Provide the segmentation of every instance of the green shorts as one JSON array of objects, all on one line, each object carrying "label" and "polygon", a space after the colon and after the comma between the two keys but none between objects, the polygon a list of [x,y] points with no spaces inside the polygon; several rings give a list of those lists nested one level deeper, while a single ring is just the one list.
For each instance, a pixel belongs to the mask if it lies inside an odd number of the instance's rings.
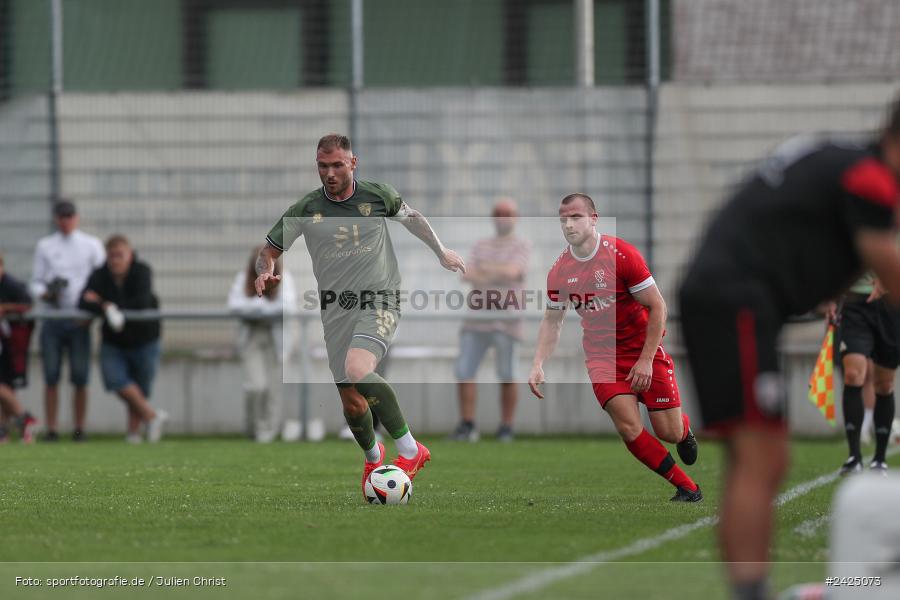
[{"label": "green shorts", "polygon": [[346,356],[350,348],[361,348],[375,354],[376,364],[385,356],[396,331],[400,316],[399,310],[380,308],[368,308],[363,310],[341,311],[339,315],[330,314],[327,322],[323,319],[326,348],[330,367],[335,383],[339,386],[350,385],[345,370]]}]

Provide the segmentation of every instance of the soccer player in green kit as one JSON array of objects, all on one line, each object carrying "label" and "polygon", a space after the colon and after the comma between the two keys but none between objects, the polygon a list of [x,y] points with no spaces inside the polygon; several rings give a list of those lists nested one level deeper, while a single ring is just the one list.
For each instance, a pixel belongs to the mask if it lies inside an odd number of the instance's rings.
[{"label": "soccer player in green kit", "polygon": [[376,440],[370,410],[375,412],[395,442],[399,455],[393,463],[404,470],[411,480],[430,458],[430,451],[412,436],[391,386],[374,371],[387,351],[399,319],[400,273],[384,217],[397,220],[433,250],[443,267],[449,270],[465,272],[465,263],[457,253],[444,247],[423,215],[407,205],[391,185],[355,180],[357,157],[353,154],[350,139],[344,135],[332,134],[319,139],[316,157],[318,172],[323,186],[307,194],[286,211],[270,231],[256,263],[256,291],[260,295],[267,289],[278,285],[281,277],[274,274],[274,262],[301,235],[305,236],[319,290],[319,298],[329,364],[340,395],[346,420],[365,456],[362,487],[370,472],[382,464],[385,457],[384,445]]}]

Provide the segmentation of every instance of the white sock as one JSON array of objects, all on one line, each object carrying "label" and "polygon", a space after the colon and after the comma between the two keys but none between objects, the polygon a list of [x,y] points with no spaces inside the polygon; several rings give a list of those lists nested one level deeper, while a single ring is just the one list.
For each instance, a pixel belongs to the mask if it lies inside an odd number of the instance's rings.
[{"label": "white sock", "polygon": [[864,417],[861,430],[864,431],[871,429],[873,426],[873,417],[874,409],[866,408],[864,412]]},{"label": "white sock", "polygon": [[402,436],[394,441],[399,454],[405,458],[410,459],[415,458],[418,452],[418,449],[416,441],[410,432],[408,431]]},{"label": "white sock", "polygon": [[375,463],[383,459],[380,450],[378,442],[370,449],[365,451],[366,461],[370,463]]}]

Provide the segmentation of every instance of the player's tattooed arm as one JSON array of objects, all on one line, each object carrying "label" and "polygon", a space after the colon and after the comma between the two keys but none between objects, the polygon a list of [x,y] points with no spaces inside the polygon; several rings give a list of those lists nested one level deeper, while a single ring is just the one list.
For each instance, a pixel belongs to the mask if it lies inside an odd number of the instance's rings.
[{"label": "player's tattooed arm", "polygon": [[282,253],[282,252],[271,244],[267,242],[262,248],[258,254],[255,266],[256,274],[260,275],[264,273],[273,273],[274,271],[275,262]]},{"label": "player's tattooed arm", "polygon": [[437,235],[423,214],[417,210],[410,207],[402,200],[397,214],[392,218],[402,223],[407,230],[430,247],[439,259],[443,267],[449,270],[465,272],[465,264],[462,258],[454,251],[444,247]]},{"label": "player's tattooed arm", "polygon": [[275,262],[282,253],[282,251],[267,242],[258,255],[255,266],[257,277],[255,281],[255,287],[257,295],[261,297],[266,290],[277,286],[281,279],[281,275],[274,275]]},{"label": "player's tattooed arm", "polygon": [[402,223],[407,230],[421,240],[433,250],[436,255],[440,256],[444,249],[444,247],[428,221],[421,212],[408,206],[405,201],[401,201],[401,205],[394,219]]}]

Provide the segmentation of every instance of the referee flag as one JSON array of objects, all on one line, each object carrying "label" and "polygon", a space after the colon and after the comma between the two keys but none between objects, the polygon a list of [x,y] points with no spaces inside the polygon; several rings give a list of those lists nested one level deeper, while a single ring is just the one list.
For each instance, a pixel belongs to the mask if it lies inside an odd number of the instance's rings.
[{"label": "referee flag", "polygon": [[834,335],[834,324],[829,324],[813,371],[809,381],[809,387],[808,398],[822,413],[826,420],[833,426],[835,425],[835,414],[833,373],[834,367],[833,357]]}]

